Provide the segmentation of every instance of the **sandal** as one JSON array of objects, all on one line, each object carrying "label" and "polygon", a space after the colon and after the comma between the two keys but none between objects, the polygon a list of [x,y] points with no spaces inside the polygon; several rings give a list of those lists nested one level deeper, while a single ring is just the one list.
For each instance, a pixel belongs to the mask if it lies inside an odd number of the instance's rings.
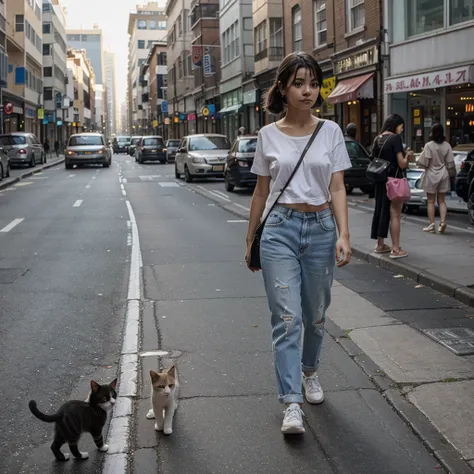
[{"label": "sandal", "polygon": [[382,254],[391,252],[391,250],[392,250],[390,246],[386,244],[384,244],[383,247],[378,247],[378,246],[374,249],[374,253],[378,254]]},{"label": "sandal", "polygon": [[408,253],[400,248],[398,251],[392,250],[390,256],[391,259],[397,259],[404,258],[408,256]]},{"label": "sandal", "polygon": [[440,224],[438,228],[438,233],[442,234],[443,233],[445,232],[446,228],[446,223],[444,222],[440,222]]}]

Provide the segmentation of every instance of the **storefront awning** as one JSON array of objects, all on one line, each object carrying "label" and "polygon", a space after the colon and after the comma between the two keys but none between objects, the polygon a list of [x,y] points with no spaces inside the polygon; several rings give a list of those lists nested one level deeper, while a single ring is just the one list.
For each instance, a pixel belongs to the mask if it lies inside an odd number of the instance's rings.
[{"label": "storefront awning", "polygon": [[374,99],[374,88],[373,79],[374,73],[367,74],[340,81],[327,99],[328,103],[332,105],[360,99]]},{"label": "storefront awning", "polygon": [[238,105],[233,105],[222,109],[218,112],[219,114],[232,113],[238,112],[239,110],[242,106],[241,104],[236,104]]}]

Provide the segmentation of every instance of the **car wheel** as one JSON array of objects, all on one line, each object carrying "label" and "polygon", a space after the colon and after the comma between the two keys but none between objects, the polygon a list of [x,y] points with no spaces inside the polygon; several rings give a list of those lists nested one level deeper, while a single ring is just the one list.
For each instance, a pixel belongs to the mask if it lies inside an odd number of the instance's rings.
[{"label": "car wheel", "polygon": [[32,168],[36,166],[36,162],[34,154],[33,153],[30,161],[29,166],[31,168]]},{"label": "car wheel", "polygon": [[8,178],[10,177],[10,173],[11,167],[10,163],[8,161],[7,168],[6,177]]},{"label": "car wheel", "polygon": [[1,182],[4,178],[4,173],[3,166],[0,162],[0,180]]},{"label": "car wheel", "polygon": [[175,164],[175,177],[176,179],[180,179],[181,177],[180,172],[179,174],[178,169],[176,163]]},{"label": "car wheel", "polygon": [[360,188],[363,193],[366,194],[370,194],[373,188],[372,186],[363,186]]},{"label": "car wheel", "polygon": [[105,168],[109,168],[110,167],[110,163],[108,162],[104,163],[103,164],[104,169]]},{"label": "car wheel", "polygon": [[354,188],[351,186],[346,184],[345,186],[346,188],[346,194],[349,195],[352,193]]},{"label": "car wheel", "polygon": [[192,182],[193,178],[189,171],[188,167],[186,165],[184,171],[185,178],[185,182],[189,183]]},{"label": "car wheel", "polygon": [[73,167],[73,165],[69,163],[65,163],[65,168],[68,169],[72,169]]},{"label": "car wheel", "polygon": [[468,209],[468,215],[470,222],[470,223],[474,225],[474,188],[472,193],[470,194],[467,205]]},{"label": "car wheel", "polygon": [[233,184],[230,182],[228,177],[226,173],[224,176],[225,189],[230,192],[232,192],[234,189],[234,184]]}]

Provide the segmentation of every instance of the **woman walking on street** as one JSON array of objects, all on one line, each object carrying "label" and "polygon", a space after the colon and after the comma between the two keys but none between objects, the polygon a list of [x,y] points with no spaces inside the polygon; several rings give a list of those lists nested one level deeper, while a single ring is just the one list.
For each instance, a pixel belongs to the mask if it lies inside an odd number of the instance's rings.
[{"label": "woman walking on street", "polygon": [[[287,404],[281,429],[284,434],[304,433],[302,405],[304,388],[306,401],[315,404],[323,402],[324,396],[317,374],[324,332],[325,313],[330,303],[334,268],[349,263],[351,254],[348,225],[348,214],[343,171],[351,167],[342,132],[338,125],[331,121],[322,121],[312,115],[311,111],[318,99],[322,82],[322,72],[314,57],[305,53],[292,53],[285,58],[278,69],[276,81],[266,94],[266,109],[274,114],[286,113],[284,118],[260,129],[252,171],[259,176],[252,200],[247,238],[247,250],[245,258],[250,270],[255,271],[250,260],[252,243],[260,221],[265,222],[260,243],[260,259],[271,317],[274,363],[280,402]],[[302,156],[302,160],[293,177],[289,179]],[[304,334],[301,348],[303,327]]]},{"label": "woman walking on street", "polygon": [[418,166],[425,169],[421,182],[423,190],[427,193],[428,207],[429,226],[423,229],[426,232],[435,233],[435,201],[437,197],[441,220],[438,229],[438,233],[445,233],[446,225],[447,208],[445,198],[447,192],[451,190],[451,178],[455,177],[456,173],[454,157],[450,144],[445,141],[444,131],[443,126],[439,123],[432,125],[430,136],[430,140],[426,145],[418,160]]},{"label": "woman walking on street", "polygon": [[[387,195],[386,181],[375,183],[375,206],[372,223],[371,238],[378,241],[374,251],[379,254],[390,253],[390,258],[395,259],[407,257],[408,253],[400,247],[400,225],[403,202],[398,200],[390,201]],[[413,151],[405,153],[401,134],[404,129],[404,120],[399,114],[393,114],[386,119],[382,128],[380,135],[375,138],[372,149],[372,158],[380,158],[390,163],[388,170],[388,177],[404,177],[409,161],[413,156]],[[389,226],[392,242],[391,249],[384,241],[388,235]]]}]

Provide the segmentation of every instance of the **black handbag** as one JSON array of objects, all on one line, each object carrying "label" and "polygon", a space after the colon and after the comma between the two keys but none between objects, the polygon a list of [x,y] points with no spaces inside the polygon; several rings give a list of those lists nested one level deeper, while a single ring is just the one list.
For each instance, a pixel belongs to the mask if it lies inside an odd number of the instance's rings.
[{"label": "black handbag", "polygon": [[260,246],[261,238],[266,220],[281,197],[297,171],[303,159],[323,125],[325,120],[320,119],[314,131],[300,157],[292,173],[286,183],[281,190],[280,193],[270,209],[264,221],[260,223],[260,224],[256,230],[251,247],[249,267],[253,269],[261,269],[260,252]]},{"label": "black handbag", "polygon": [[367,168],[366,172],[366,176],[373,181],[377,183],[383,182],[387,181],[390,165],[391,163],[388,161],[380,158],[381,153],[385,144],[391,139],[388,137],[380,149],[378,157],[373,159]]}]

